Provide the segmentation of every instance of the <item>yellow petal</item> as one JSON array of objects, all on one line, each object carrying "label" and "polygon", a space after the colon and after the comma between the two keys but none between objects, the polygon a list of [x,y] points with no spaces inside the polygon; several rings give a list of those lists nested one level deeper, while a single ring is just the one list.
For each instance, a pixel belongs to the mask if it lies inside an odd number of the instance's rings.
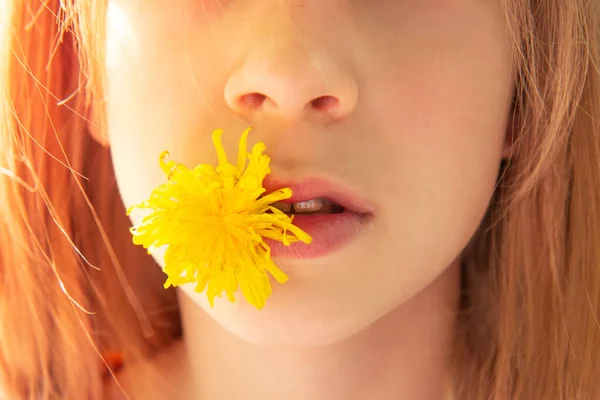
[{"label": "yellow petal", "polygon": [[237,169],[237,179],[241,176],[246,166],[247,158],[247,142],[248,134],[253,127],[248,127],[243,133],[239,142],[238,154]]},{"label": "yellow petal", "polygon": [[217,129],[213,131],[212,136],[212,140],[216,150],[218,158],[218,162],[219,166],[224,165],[228,163],[227,158],[227,156],[223,146],[221,138],[223,131],[219,129]]}]

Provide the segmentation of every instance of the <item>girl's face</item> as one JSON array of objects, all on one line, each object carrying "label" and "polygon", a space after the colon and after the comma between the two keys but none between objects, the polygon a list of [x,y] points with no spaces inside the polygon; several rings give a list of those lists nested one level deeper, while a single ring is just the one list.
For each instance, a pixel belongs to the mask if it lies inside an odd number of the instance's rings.
[{"label": "girl's face", "polygon": [[253,342],[279,341],[313,343],[341,340],[401,305],[436,279],[458,257],[480,223],[493,192],[503,154],[513,89],[511,40],[500,1],[488,0],[371,0],[284,1],[280,0],[194,1],[114,0],[110,1],[107,46],[108,85],[106,95],[109,139],[121,194],[127,206],[140,202],[166,178],[158,166],[158,154],[168,149],[173,159],[190,166],[217,162],[210,135],[214,128],[223,128],[227,153],[236,154],[239,134],[251,124],[250,144],[263,141],[271,158],[272,175],[279,179],[298,181],[317,177],[345,188],[375,209],[375,217],[357,236],[335,251],[318,258],[275,260],[291,278],[285,285],[276,285],[266,307],[259,311],[246,304],[240,294],[235,305],[217,297],[215,309],[209,307],[204,294],[194,293],[192,284],[182,289],[215,320],[236,335]]}]

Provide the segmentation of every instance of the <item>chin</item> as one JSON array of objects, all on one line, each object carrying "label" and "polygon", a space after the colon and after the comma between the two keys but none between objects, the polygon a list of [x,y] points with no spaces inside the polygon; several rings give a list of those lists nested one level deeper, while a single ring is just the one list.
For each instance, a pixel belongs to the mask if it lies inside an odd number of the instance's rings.
[{"label": "chin", "polygon": [[364,316],[357,315],[356,309],[347,309],[343,311],[331,304],[325,305],[324,299],[314,299],[310,302],[290,301],[294,298],[273,295],[262,310],[258,310],[244,302],[241,296],[236,303],[231,303],[225,298],[215,298],[215,307],[211,307],[203,294],[194,292],[191,287],[183,290],[194,303],[200,307],[195,311],[204,314],[209,318],[204,318],[203,323],[211,324],[238,339],[251,344],[262,346],[272,346],[315,347],[328,345],[343,341],[368,326],[377,319]]}]

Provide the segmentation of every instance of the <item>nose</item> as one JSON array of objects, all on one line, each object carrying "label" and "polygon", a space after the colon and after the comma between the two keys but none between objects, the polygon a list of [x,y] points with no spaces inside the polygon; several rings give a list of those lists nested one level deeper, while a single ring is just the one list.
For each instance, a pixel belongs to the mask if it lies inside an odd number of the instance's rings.
[{"label": "nose", "polygon": [[357,104],[358,96],[358,87],[355,79],[330,52],[308,47],[306,43],[294,40],[261,41],[260,45],[251,48],[239,68],[235,69],[225,84],[225,100],[229,107],[252,124],[256,124],[259,118],[277,117],[292,120],[302,118],[319,118],[326,121],[339,120],[351,114]]}]

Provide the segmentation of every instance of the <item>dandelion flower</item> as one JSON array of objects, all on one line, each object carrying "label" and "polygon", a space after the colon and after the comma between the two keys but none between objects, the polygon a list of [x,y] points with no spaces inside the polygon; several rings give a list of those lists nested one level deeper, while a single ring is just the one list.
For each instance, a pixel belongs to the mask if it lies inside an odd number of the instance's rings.
[{"label": "dandelion flower", "polygon": [[147,249],[149,254],[166,245],[164,271],[168,277],[164,288],[195,282],[197,292],[205,292],[210,304],[214,308],[214,298],[225,292],[230,302],[235,302],[234,293],[239,289],[248,302],[260,310],[272,291],[268,273],[279,283],[287,282],[288,276],[271,260],[270,249],[264,239],[275,239],[287,245],[298,240],[310,244],[311,237],[292,223],[293,216],[287,215],[271,205],[275,202],[291,198],[292,189],[286,188],[264,195],[263,180],[270,171],[270,158],[263,153],[265,146],[262,142],[254,145],[251,153],[246,152],[249,127],[240,138],[237,165],[229,163],[221,140],[222,130],[214,130],[212,138],[218,157],[218,167],[202,164],[191,169],[172,161],[164,161],[169,154],[166,150],[160,156],[159,163],[167,178],[167,182],[155,188],[148,199],[128,210],[127,215],[135,208],[152,210],[138,225],[131,228],[134,243]]}]

